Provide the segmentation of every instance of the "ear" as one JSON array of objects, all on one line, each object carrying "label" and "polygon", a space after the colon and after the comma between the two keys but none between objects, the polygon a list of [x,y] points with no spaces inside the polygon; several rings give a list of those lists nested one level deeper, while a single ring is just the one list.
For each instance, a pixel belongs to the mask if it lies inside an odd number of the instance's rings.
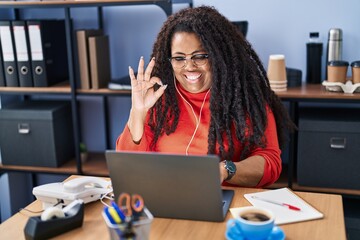
[{"label": "ear", "polygon": [[44,221],[50,220],[54,218],[64,218],[65,216],[65,214],[63,210],[59,208],[55,207],[50,207],[46,209],[45,210],[41,215],[41,220]]}]

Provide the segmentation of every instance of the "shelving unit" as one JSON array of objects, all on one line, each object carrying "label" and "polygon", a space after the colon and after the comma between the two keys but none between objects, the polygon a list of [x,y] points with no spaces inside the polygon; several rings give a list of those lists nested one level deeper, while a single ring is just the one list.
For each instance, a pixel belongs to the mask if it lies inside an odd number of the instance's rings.
[{"label": "shelving unit", "polygon": [[[282,92],[277,92],[277,95],[284,101],[289,103],[289,109],[290,115],[295,124],[298,126],[299,115],[298,117],[300,103],[323,103],[330,104],[328,103],[353,104],[360,104],[360,93],[345,94],[341,92],[334,92],[326,91],[324,87],[320,84],[304,84],[300,87],[290,88],[286,91]],[[306,186],[302,186],[297,183],[295,168],[297,160],[297,154],[298,134],[296,132],[290,136],[290,157],[289,162],[279,181],[271,186],[269,188],[284,187],[284,181],[286,178],[288,182],[287,186],[293,189],[293,190],[302,191],[318,192],[360,196],[360,189],[347,189],[329,188]],[[326,171],[325,166],[323,171]]]},{"label": "shelving unit", "polygon": [[[65,174],[79,174],[99,176],[108,176],[108,171],[105,160],[104,153],[90,153],[87,161],[83,163],[81,160],[79,145],[81,135],[79,117],[78,96],[94,96],[103,98],[105,113],[105,122],[107,122],[107,98],[111,96],[130,96],[130,90],[108,90],[110,89],[89,90],[77,89],[75,77],[75,71],[76,67],[73,62],[74,56],[72,37],[73,33],[72,31],[70,9],[80,7],[96,7],[98,11],[99,26],[102,26],[102,7],[113,6],[142,5],[157,5],[169,16],[172,12],[172,4],[177,3],[186,3],[192,6],[192,0],[147,0],[149,1],[131,0],[126,1],[120,0],[88,0],[68,1],[34,2],[0,2],[0,8],[10,9],[15,11],[15,17],[19,15],[16,11],[23,9],[38,8],[42,9],[55,8],[64,9],[64,13],[66,25],[68,61],[69,71],[69,81],[53,86],[46,88],[38,88],[0,87],[0,95],[20,95],[24,96],[47,95],[61,95],[68,96],[72,104],[72,117],[74,128],[74,139],[76,144],[76,148],[75,158],[66,163],[62,166],[57,168],[37,167],[0,165],[0,173],[12,171],[38,173]],[[278,92],[278,95],[281,99],[290,103],[290,113],[296,124],[299,102],[325,102],[360,103],[360,94],[347,94],[330,92],[326,92],[321,85],[305,85],[298,88],[290,88],[284,92]],[[278,182],[268,187],[270,188],[287,187],[287,186],[299,191],[306,191],[323,192],[354,195],[360,195],[360,190],[338,189],[298,186],[294,173],[294,165],[296,162],[296,154],[297,134],[291,135],[290,160],[288,165],[284,170]],[[109,131],[106,125],[106,135],[109,136]]]},{"label": "shelving unit", "polygon": [[[62,95],[67,96],[71,99],[72,119],[74,130],[75,154],[75,158],[58,168],[33,167],[0,165],[0,173],[10,171],[35,172],[40,173],[69,174],[78,174],[104,176],[108,176],[104,153],[89,153],[88,161],[82,164],[79,144],[81,140],[78,100],[78,96],[99,96],[103,98],[104,107],[106,135],[109,136],[109,132],[107,124],[107,96],[113,96],[130,95],[130,91],[101,89],[97,90],[82,90],[77,88],[75,74],[77,67],[74,62],[75,56],[73,48],[73,34],[70,9],[82,7],[93,7],[97,8],[98,27],[102,27],[102,7],[119,6],[144,5],[155,5],[161,8],[168,16],[172,14],[172,10],[173,4],[185,3],[192,7],[192,0],[98,0],[67,0],[65,1],[50,1],[18,2],[16,1],[0,2],[0,9],[8,9],[14,11],[14,20],[19,19],[19,10],[26,9],[46,9],[55,8],[64,10],[64,16],[66,32],[66,38],[68,61],[69,77],[69,81],[53,86],[45,88],[37,88],[33,87],[29,88],[17,87],[0,87],[0,95],[16,95],[25,96],[48,95]],[[106,145],[109,145],[107,141]]]}]

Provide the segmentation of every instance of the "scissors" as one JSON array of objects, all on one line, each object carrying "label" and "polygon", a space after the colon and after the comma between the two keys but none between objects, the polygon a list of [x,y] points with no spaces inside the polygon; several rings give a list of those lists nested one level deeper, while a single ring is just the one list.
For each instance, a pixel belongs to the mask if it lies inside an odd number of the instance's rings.
[{"label": "scissors", "polygon": [[122,193],[118,198],[117,204],[118,206],[124,214],[125,216],[129,217],[133,216],[133,214],[142,212],[144,208],[144,201],[142,197],[138,194],[134,194],[130,196],[130,194],[126,193]]}]

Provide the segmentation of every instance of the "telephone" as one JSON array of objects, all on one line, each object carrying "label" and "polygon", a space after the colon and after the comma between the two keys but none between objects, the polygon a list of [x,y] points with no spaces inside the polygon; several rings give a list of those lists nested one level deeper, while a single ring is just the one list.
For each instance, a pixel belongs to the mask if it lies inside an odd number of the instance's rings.
[{"label": "telephone", "polygon": [[101,178],[89,176],[83,177],[78,177],[68,181],[64,182],[59,182],[46,184],[38,186],[33,188],[33,194],[37,199],[42,201],[43,205],[43,209],[54,206],[61,207],[65,206],[77,199],[81,199],[86,203],[98,200],[103,196],[112,192],[111,182]]}]

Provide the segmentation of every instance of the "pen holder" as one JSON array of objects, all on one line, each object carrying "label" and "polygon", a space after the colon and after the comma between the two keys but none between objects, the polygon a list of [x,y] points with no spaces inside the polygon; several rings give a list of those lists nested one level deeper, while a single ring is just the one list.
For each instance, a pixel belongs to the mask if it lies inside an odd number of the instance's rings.
[{"label": "pen holder", "polygon": [[[145,240],[149,239],[150,229],[153,218],[153,216],[147,208],[145,207],[143,211],[139,217],[138,215],[138,220],[133,221],[132,224],[133,230],[136,236],[136,240]],[[109,233],[111,240],[121,240],[124,238],[121,238],[122,234],[126,231],[127,225],[129,223],[112,224],[104,212],[102,212],[102,215],[105,221],[109,231]]]}]

